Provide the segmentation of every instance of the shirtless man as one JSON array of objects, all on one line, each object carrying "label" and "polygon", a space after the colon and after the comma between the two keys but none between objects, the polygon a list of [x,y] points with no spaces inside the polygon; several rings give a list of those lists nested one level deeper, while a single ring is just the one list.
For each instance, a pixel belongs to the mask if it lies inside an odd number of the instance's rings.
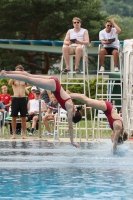
[{"label": "shirtless man", "polygon": [[67,111],[68,115],[68,124],[69,128],[70,140],[71,144],[76,147],[79,147],[79,144],[74,142],[73,135],[73,126],[72,122],[76,123],[80,121],[82,117],[81,114],[77,108],[77,111],[75,110],[73,101],[72,101],[70,96],[66,93],[60,84],[60,83],[56,77],[40,75],[33,75],[28,73],[24,71],[21,71],[21,73],[18,71],[6,71],[2,70],[0,73],[0,78],[4,77],[11,78],[16,79],[14,80],[24,81],[31,84],[35,85],[46,90],[49,90],[53,92],[57,100],[61,106],[61,107]]},{"label": "shirtless man", "polygon": [[[10,87],[11,86],[12,86],[14,94],[12,101],[12,107],[11,111],[12,121],[12,131],[13,131],[11,139],[15,139],[16,131],[16,119],[18,115],[18,112],[20,112],[21,116],[22,135],[22,138],[25,139],[26,137],[25,133],[26,131],[26,121],[27,107],[27,103],[26,99],[25,94],[26,83],[25,82],[16,80],[10,79],[8,83]],[[24,69],[21,65],[17,65],[19,66],[16,66],[15,71],[24,71]]]}]

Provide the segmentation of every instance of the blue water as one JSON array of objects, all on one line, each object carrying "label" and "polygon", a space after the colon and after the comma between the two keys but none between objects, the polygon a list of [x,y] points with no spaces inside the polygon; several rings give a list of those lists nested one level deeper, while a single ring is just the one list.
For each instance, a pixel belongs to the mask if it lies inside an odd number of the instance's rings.
[{"label": "blue water", "polygon": [[127,200],[133,199],[133,144],[126,143],[118,147],[118,151],[114,154],[112,150],[112,146],[111,142],[107,140],[106,142],[98,143],[81,143],[81,148],[77,149],[68,143],[48,143],[44,141],[18,142],[0,142],[0,199],[16,200],[23,199],[34,199],[67,200],[71,199],[78,200],[91,200],[96,199]]}]

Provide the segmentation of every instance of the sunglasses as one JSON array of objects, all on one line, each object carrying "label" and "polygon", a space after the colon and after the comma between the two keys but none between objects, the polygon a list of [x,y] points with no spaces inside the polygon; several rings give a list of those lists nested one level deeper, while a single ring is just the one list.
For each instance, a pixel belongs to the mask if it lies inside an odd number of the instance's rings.
[{"label": "sunglasses", "polygon": [[108,24],[108,25],[106,26],[111,27],[113,26]]},{"label": "sunglasses", "polygon": [[73,22],[75,25],[77,23],[78,24],[81,22]]}]

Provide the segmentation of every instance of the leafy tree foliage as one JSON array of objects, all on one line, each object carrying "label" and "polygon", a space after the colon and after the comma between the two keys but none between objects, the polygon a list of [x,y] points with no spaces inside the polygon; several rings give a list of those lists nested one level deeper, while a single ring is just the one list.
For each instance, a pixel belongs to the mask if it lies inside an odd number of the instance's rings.
[{"label": "leafy tree foliage", "polygon": [[132,0],[103,0],[103,9],[107,11],[107,13],[112,14],[117,14],[122,17],[123,16],[133,17],[133,4]]},{"label": "leafy tree foliage", "polygon": [[[98,33],[102,26],[103,20],[104,22],[105,14],[100,14],[101,0],[94,0],[96,1],[88,0],[28,0],[0,0],[0,16],[1,14],[0,23],[0,38],[7,39],[15,39],[46,40],[63,40],[65,34],[68,29],[72,27],[72,18],[76,16],[81,18],[83,21],[82,27],[88,29],[90,36],[91,40],[96,40],[98,37]],[[50,66],[50,59],[55,60],[55,55],[50,55],[46,53],[42,54],[43,53],[30,52],[3,50],[0,51],[2,56],[0,64],[7,69],[14,69],[14,65],[18,64],[18,62],[23,64],[29,69],[31,73],[36,73],[36,70],[41,70],[41,74],[42,73],[46,74]],[[44,64],[42,67],[42,60]]]},{"label": "leafy tree foliage", "polygon": [[117,24],[119,25],[122,30],[122,31],[119,36],[119,40],[123,40],[132,38],[133,36],[133,25],[132,27],[133,21],[133,5],[132,0],[103,0],[102,7],[102,9],[100,10],[104,11],[104,13],[108,14],[108,19],[110,18],[114,19]]},{"label": "leafy tree foliage", "polygon": [[1,79],[0,82],[0,94],[1,92],[1,88],[4,84],[5,85],[8,87],[8,94],[13,95],[13,91],[11,86],[8,86],[9,79]]}]

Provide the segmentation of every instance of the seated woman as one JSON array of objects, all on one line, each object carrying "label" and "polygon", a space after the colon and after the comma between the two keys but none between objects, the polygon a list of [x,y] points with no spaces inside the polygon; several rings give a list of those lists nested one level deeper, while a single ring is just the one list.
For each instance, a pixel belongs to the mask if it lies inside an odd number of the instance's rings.
[{"label": "seated woman", "polygon": [[61,106],[61,107],[67,111],[68,117],[68,124],[69,128],[70,140],[71,144],[76,147],[79,147],[79,144],[74,142],[73,135],[73,126],[72,122],[76,123],[80,121],[82,117],[80,112],[78,111],[80,110],[75,111],[74,104],[71,98],[62,87],[60,84],[59,80],[55,77],[50,76],[38,75],[34,75],[30,74],[25,71],[6,71],[2,70],[0,73],[0,78],[5,77],[18,80],[20,81],[24,81],[31,84],[44,89],[47,90],[49,90],[53,92],[57,100]]},{"label": "seated woman", "polygon": [[113,148],[115,151],[117,148],[117,144],[123,143],[123,141],[127,140],[128,136],[129,135],[125,132],[124,131],[123,123],[120,116],[119,115],[113,107],[111,103],[107,101],[101,101],[93,99],[88,98],[88,97],[83,94],[75,93],[71,93],[71,92],[67,90],[66,92],[69,94],[72,99],[76,99],[81,101],[88,106],[94,108],[98,110],[102,110],[106,116],[110,125],[110,127],[112,130],[113,131],[111,135],[111,139],[113,143],[114,143]]}]

